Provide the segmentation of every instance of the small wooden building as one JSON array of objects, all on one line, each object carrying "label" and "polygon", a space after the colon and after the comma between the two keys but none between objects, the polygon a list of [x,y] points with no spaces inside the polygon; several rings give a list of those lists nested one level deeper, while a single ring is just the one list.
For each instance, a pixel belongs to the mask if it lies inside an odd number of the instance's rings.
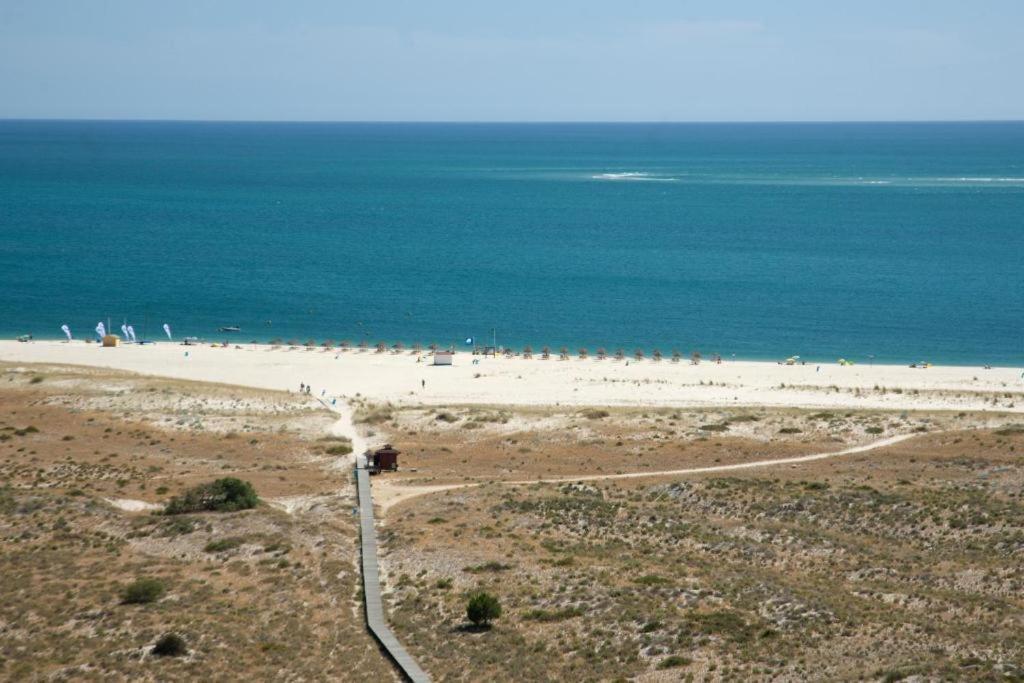
[{"label": "small wooden building", "polygon": [[366,453],[367,468],[371,474],[378,474],[383,471],[398,471],[398,455],[401,453],[390,444],[385,444],[382,448]]},{"label": "small wooden building", "polygon": [[434,352],[433,359],[433,365],[438,366],[449,366],[453,365],[453,353],[449,351],[439,351]]}]

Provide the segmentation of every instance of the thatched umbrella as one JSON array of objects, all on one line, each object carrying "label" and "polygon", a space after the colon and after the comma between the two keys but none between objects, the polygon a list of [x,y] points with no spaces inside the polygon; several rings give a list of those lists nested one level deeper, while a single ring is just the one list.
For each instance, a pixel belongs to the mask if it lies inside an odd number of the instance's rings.
[{"label": "thatched umbrella", "polygon": [[368,344],[366,340],[364,339],[358,343],[358,348],[362,350],[364,350],[368,348]]},{"label": "thatched umbrella", "polygon": [[587,358],[588,354],[588,350],[582,347],[578,349],[578,355],[581,360],[585,360]]},{"label": "thatched umbrella", "polygon": [[351,345],[349,340],[342,340],[339,345],[342,350],[347,350],[349,349]]},{"label": "thatched umbrella", "polygon": [[329,350],[333,348],[334,344],[333,340],[329,339],[322,342],[321,346],[323,346],[325,350]]},{"label": "thatched umbrella", "polygon": [[605,347],[601,347],[597,349],[597,359],[599,360],[603,360],[605,359],[607,355]]},{"label": "thatched umbrella", "polygon": [[563,346],[560,349],[560,360],[568,360],[569,356],[569,352],[567,347]]},{"label": "thatched umbrella", "polygon": [[673,349],[672,354],[672,362],[679,362],[681,358],[681,355],[679,351],[675,349]]},{"label": "thatched umbrella", "polygon": [[431,352],[432,353],[436,352],[437,348],[438,350],[438,345],[435,343],[431,343],[428,347]]},{"label": "thatched umbrella", "polygon": [[376,345],[375,352],[378,353],[385,353],[387,346],[384,341],[378,341]]},{"label": "thatched umbrella", "polygon": [[550,349],[547,345],[542,348],[542,359],[546,360],[550,358]]},{"label": "thatched umbrella", "polygon": [[652,354],[653,359],[656,361],[661,361],[662,359],[662,355],[660,351],[661,350],[655,349]]},{"label": "thatched umbrella", "polygon": [[400,341],[398,341],[392,346],[393,350],[397,353],[400,353],[403,349],[404,351],[404,344]]},{"label": "thatched umbrella", "polygon": [[421,343],[417,342],[413,344],[412,352],[415,354],[420,354],[422,353],[423,347]]},{"label": "thatched umbrella", "polygon": [[641,361],[644,357],[644,353],[642,349],[638,348],[634,350],[634,356],[637,361]]},{"label": "thatched umbrella", "polygon": [[526,345],[523,349],[523,359],[532,359],[533,355],[533,351],[532,346]]},{"label": "thatched umbrella", "polygon": [[615,358],[620,361],[623,360],[625,356],[624,351],[622,348],[618,348],[615,353]]},{"label": "thatched umbrella", "polygon": [[701,357],[701,353],[696,350],[692,352],[691,359],[692,364],[696,365],[700,363]]}]

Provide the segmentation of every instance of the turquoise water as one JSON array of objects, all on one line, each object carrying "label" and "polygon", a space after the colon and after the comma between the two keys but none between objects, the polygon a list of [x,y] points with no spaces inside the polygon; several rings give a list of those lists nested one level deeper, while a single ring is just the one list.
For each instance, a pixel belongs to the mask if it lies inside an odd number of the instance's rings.
[{"label": "turquoise water", "polygon": [[176,333],[220,340],[219,325],[239,325],[239,340],[278,338],[459,343],[468,335],[488,340],[494,327],[499,344],[695,350],[745,358],[804,358],[1024,364],[1024,124],[874,124],[574,125],[296,124],[0,121],[0,333],[59,337],[62,322],[84,338],[102,318],[130,322],[153,339],[166,321]]}]

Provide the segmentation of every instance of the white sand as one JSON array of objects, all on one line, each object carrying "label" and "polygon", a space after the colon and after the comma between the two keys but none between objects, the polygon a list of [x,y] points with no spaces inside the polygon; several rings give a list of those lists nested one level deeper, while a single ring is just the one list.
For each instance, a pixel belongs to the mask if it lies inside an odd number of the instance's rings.
[{"label": "white sand", "polygon": [[833,363],[787,366],[765,362],[681,363],[645,361],[582,360],[481,358],[476,366],[470,353],[457,353],[453,367],[432,367],[426,354],[420,363],[409,353],[338,352],[245,345],[240,349],[163,343],[106,348],[82,342],[39,341],[27,343],[0,340],[0,361],[81,365],[126,370],[150,375],[298,392],[300,382],[311,384],[316,397],[325,389],[328,399],[361,396],[376,401],[434,404],[579,405],[610,406],[780,406],[832,408],[986,410],[1024,413],[1024,384],[1022,369],[940,366],[925,369],[886,365],[843,367]]}]

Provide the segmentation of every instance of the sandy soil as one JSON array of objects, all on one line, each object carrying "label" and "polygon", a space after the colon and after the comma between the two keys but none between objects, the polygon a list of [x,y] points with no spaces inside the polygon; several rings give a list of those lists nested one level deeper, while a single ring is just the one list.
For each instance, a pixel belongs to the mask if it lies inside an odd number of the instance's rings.
[{"label": "sandy soil", "polygon": [[144,374],[298,392],[300,382],[312,384],[313,394],[412,404],[440,404],[718,406],[751,405],[865,409],[996,410],[1024,412],[1024,381],[1021,369],[939,366],[924,369],[890,365],[842,366],[835,363],[788,366],[762,362],[690,363],[652,360],[570,359],[477,358],[465,353],[458,353],[453,367],[430,367],[428,357],[402,353],[382,353],[247,345],[227,348],[162,343],[105,348],[82,342],[41,341],[28,343],[1,341],[0,360],[12,362],[74,364],[130,370]]}]

